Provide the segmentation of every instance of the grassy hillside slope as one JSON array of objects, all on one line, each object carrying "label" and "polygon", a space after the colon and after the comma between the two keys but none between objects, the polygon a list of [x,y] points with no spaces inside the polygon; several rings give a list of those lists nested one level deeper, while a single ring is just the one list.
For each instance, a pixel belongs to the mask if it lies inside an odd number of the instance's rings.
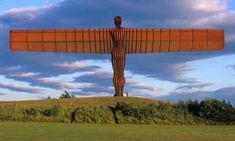
[{"label": "grassy hillside slope", "polygon": [[56,105],[66,106],[71,105],[84,106],[88,105],[99,106],[112,106],[116,105],[117,102],[124,102],[128,104],[166,104],[166,102],[159,101],[151,99],[134,97],[87,97],[85,98],[76,98],[58,99],[52,99],[38,100],[20,101],[14,101],[4,102],[0,102],[0,106],[5,105],[10,105],[15,104],[19,106],[34,106],[43,105],[47,106],[49,105],[51,106]]},{"label": "grassy hillside slope", "polygon": [[97,123],[120,124],[169,124],[173,125],[194,124],[215,124],[215,123],[198,117],[189,112],[181,107],[179,107],[175,104],[168,103],[150,99],[131,97],[93,97],[89,98],[83,98],[61,99],[46,100],[28,101],[6,102],[0,102],[0,121],[22,121],[45,122],[62,122],[67,123],[71,122],[78,123]]}]

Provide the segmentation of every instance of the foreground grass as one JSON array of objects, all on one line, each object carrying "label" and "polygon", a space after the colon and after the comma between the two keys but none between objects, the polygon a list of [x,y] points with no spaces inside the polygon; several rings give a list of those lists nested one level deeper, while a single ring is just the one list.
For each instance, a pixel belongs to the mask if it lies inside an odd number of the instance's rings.
[{"label": "foreground grass", "polygon": [[76,124],[42,123],[33,123],[11,122],[0,122],[0,141],[234,141],[235,137],[235,126],[174,126],[134,125],[125,125],[103,124]]}]

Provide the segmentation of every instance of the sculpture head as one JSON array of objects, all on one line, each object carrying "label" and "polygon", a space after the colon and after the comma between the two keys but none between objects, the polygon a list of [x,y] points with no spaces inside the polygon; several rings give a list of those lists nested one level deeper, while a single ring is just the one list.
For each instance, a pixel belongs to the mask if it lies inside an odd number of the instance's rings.
[{"label": "sculpture head", "polygon": [[114,19],[114,21],[116,28],[121,28],[122,21],[121,16],[116,16]]}]

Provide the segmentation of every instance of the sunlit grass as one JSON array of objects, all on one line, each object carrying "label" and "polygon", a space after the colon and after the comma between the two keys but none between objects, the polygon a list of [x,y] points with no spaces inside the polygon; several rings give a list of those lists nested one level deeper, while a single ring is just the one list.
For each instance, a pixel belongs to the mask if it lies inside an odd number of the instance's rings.
[{"label": "sunlit grass", "polygon": [[76,124],[42,123],[31,123],[9,122],[0,122],[0,141],[234,141],[235,137],[235,126],[171,126],[137,125],[125,125],[103,124]]},{"label": "sunlit grass", "polygon": [[141,103],[148,104],[152,103],[156,104],[161,103],[167,103],[165,102],[158,101],[156,100],[143,98],[131,97],[93,97],[90,97],[86,98],[79,98],[61,99],[56,99],[44,100],[18,101],[4,102],[0,102],[0,106],[3,105],[9,105],[16,104],[20,106],[28,106],[33,105],[51,105],[49,106],[56,105],[69,105],[73,104],[78,105],[98,105],[96,106],[103,105],[108,105],[112,106],[116,104],[119,100],[119,102],[121,101],[122,102],[136,104],[134,103],[143,104]]}]

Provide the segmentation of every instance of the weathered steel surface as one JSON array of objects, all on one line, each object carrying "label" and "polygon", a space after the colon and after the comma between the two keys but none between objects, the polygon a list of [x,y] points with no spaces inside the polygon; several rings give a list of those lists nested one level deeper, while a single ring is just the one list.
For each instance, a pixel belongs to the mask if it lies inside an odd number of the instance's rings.
[{"label": "weathered steel surface", "polygon": [[[10,33],[10,46],[11,50],[16,51],[55,52],[87,53],[110,54],[113,48],[112,39],[109,33],[116,31],[116,28],[112,28],[108,29],[80,29],[58,30],[12,30]],[[224,30],[208,29],[134,29],[124,28],[123,31],[126,35],[125,39],[123,39],[123,43],[126,47],[126,54],[147,53],[175,52],[195,51],[220,50],[224,48]]]},{"label": "weathered steel surface", "polygon": [[111,54],[111,58],[113,69],[113,83],[115,90],[114,96],[123,96],[123,90],[125,82],[124,72],[126,59],[126,54],[150,53],[173,52],[196,51],[219,50],[224,49],[224,31],[217,29],[142,29],[122,28],[121,25],[122,20],[120,16],[116,16],[114,21],[116,28],[101,29],[86,29],[42,30],[10,30],[10,49],[13,51],[21,51],[44,52],[54,52],[77,53],[88,53],[107,54]]},{"label": "weathered steel surface", "polygon": [[65,30],[12,30],[10,33],[10,48],[14,51],[23,51],[56,52],[69,52],[76,53],[74,52],[81,53],[110,53],[111,51],[112,45],[111,38],[109,34],[109,29],[67,29]]},{"label": "weathered steel surface", "polygon": [[113,84],[115,89],[115,93],[114,96],[123,96],[123,90],[125,82],[124,73],[126,58],[126,47],[124,43],[125,33],[123,29],[116,29],[110,33],[112,38],[113,44],[113,48],[111,52],[111,57],[113,69],[113,76],[114,74],[113,80]]}]

